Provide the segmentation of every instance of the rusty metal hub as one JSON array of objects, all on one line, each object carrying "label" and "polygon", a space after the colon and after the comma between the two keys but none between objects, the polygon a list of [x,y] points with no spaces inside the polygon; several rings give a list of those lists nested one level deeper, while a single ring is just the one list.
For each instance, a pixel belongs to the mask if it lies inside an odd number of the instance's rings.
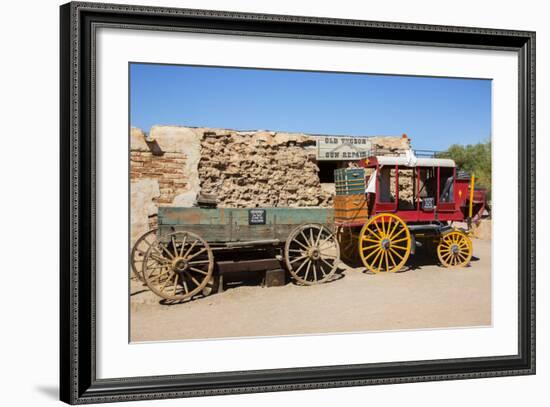
[{"label": "rusty metal hub", "polygon": [[180,272],[187,270],[189,268],[189,264],[187,260],[182,258],[176,258],[173,262],[173,264],[172,265],[174,270]]},{"label": "rusty metal hub", "polygon": [[320,257],[320,252],[318,248],[313,248],[311,251],[310,257],[314,260],[318,260]]},{"label": "rusty metal hub", "polygon": [[320,257],[321,259],[321,253],[318,247],[311,247],[307,249],[306,255],[307,257],[312,260],[318,260]]}]

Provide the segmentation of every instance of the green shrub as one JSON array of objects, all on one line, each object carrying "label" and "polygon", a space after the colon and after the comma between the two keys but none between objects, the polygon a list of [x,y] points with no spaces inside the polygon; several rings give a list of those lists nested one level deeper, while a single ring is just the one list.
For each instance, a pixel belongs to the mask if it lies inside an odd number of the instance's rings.
[{"label": "green shrub", "polygon": [[491,143],[489,140],[488,142],[465,146],[457,144],[450,146],[445,155],[448,156],[454,160],[458,168],[475,174],[476,181],[476,186],[487,188],[489,199],[491,195]]}]

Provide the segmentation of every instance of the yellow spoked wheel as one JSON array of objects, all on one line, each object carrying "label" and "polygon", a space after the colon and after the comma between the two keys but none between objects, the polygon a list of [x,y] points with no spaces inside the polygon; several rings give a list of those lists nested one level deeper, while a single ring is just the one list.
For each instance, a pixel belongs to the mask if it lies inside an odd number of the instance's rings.
[{"label": "yellow spoked wheel", "polygon": [[461,232],[453,231],[443,236],[437,248],[438,257],[442,265],[446,267],[463,267],[468,265],[471,259],[473,251],[472,248],[472,242],[468,236]]},{"label": "yellow spoked wheel", "polygon": [[364,266],[369,270],[375,273],[383,271],[388,272],[396,272],[402,269],[406,262],[410,254],[411,248],[411,237],[408,228],[402,219],[395,215],[391,214],[379,214],[372,218],[362,227],[359,237],[359,253]]}]

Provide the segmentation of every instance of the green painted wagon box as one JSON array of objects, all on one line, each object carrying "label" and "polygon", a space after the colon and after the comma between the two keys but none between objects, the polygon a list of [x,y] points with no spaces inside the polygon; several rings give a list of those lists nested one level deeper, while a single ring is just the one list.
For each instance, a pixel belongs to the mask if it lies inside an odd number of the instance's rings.
[{"label": "green painted wagon box", "polygon": [[327,208],[210,208],[188,207],[159,207],[158,214],[159,236],[160,240],[167,240],[167,236],[174,231],[189,231],[197,234],[210,243],[246,242],[250,241],[273,240],[284,242],[292,230],[298,225],[310,223],[322,224],[330,228],[333,223],[333,208]]}]

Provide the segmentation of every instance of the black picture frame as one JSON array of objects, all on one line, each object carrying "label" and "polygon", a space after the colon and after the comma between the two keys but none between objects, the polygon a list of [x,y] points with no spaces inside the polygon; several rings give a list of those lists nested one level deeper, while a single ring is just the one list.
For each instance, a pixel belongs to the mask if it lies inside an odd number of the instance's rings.
[{"label": "black picture frame", "polygon": [[[290,16],[238,13],[230,12],[74,2],[60,6],[60,150],[61,214],[60,268],[60,399],[71,404],[92,403],[320,388],[535,374],[535,33],[522,31]],[[95,221],[95,102],[94,37],[96,28],[101,26],[122,27],[134,30],[164,30],[241,35],[364,42],[493,50],[509,50],[517,52],[519,61],[519,158],[519,232],[518,295],[519,301],[518,354],[505,356],[330,366],[180,375],[103,379],[96,379],[95,314]]]}]

